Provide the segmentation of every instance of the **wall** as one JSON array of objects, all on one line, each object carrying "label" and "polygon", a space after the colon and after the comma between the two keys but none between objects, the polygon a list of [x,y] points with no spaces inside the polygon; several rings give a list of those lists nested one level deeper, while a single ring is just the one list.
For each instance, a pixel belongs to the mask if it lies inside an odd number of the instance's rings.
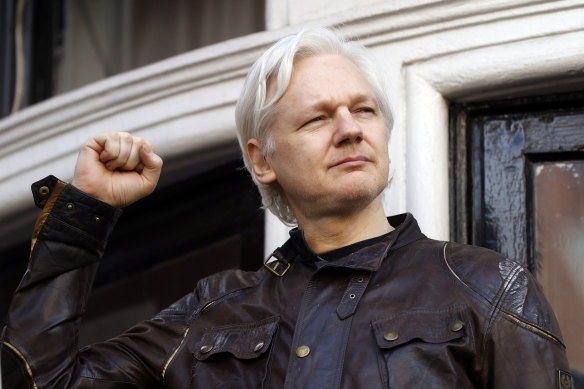
[{"label": "wall", "polygon": [[[487,99],[582,89],[584,82],[584,3],[574,0],[544,1],[506,0],[476,1],[398,0],[390,2],[342,0],[324,8],[307,1],[267,1],[267,31],[235,39],[194,51],[78,89],[22,111],[0,122],[0,235],[7,239],[30,228],[34,215],[28,190],[30,183],[48,174],[54,174],[65,180],[70,180],[78,147],[93,133],[112,130],[128,131],[152,140],[163,157],[175,161],[165,167],[169,174],[180,167],[180,156],[187,155],[196,160],[201,169],[211,166],[232,150],[235,142],[233,110],[243,79],[250,65],[268,45],[297,29],[299,24],[317,22],[338,28],[346,35],[360,39],[374,50],[386,69],[396,120],[389,147],[392,163],[392,182],[384,197],[387,213],[414,212],[427,236],[442,239],[449,238],[448,201],[448,101],[478,101]],[[281,243],[286,237],[286,228],[268,215],[266,239],[266,252]]]}]

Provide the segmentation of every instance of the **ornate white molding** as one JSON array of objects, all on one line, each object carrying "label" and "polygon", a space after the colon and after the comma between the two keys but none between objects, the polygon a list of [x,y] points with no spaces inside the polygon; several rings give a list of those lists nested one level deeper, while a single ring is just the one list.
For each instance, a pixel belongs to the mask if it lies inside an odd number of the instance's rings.
[{"label": "ornate white molding", "polygon": [[52,173],[64,180],[71,179],[78,149],[92,134],[107,131],[127,131],[151,140],[168,163],[164,167],[166,178],[173,169],[184,166],[184,160],[202,170],[212,167],[214,163],[232,153],[235,147],[234,117],[233,112],[243,78],[252,62],[279,34],[273,33],[252,35],[198,50],[104,80],[56,97],[26,109],[0,121],[0,233],[4,238],[28,230],[35,213],[29,191],[30,183]]},{"label": "ornate white molding", "polygon": [[[447,105],[449,101],[480,100],[505,96],[547,93],[583,87],[584,74],[584,3],[576,0],[543,1],[511,0],[469,1],[399,0],[360,7],[359,2],[339,14],[314,20],[320,24],[336,26],[346,35],[358,38],[373,49],[386,68],[391,97],[397,118],[390,145],[394,177],[384,200],[389,214],[412,210],[430,237],[448,239]],[[296,25],[239,38],[197,50],[133,71],[119,75],[43,102],[0,121],[0,231],[2,236],[31,225],[26,216],[33,206],[28,191],[30,183],[48,174],[54,174],[65,180],[70,179],[78,147],[93,133],[112,130],[128,131],[152,140],[163,157],[174,162],[164,168],[171,171],[186,154],[202,169],[228,154],[235,142],[233,110],[245,72],[267,45],[297,29]],[[281,243],[286,228],[269,220],[275,239],[267,238],[266,251]],[[309,21],[309,12],[292,12],[294,23]]]}]

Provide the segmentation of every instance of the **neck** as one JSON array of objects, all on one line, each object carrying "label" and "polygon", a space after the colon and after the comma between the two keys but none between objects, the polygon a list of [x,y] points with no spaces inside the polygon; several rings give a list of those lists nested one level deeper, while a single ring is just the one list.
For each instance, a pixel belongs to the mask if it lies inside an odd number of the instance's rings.
[{"label": "neck", "polygon": [[317,253],[321,253],[336,249],[354,243],[379,236],[389,232],[394,229],[388,222],[384,212],[381,200],[381,195],[364,209],[355,212],[333,215],[327,215],[311,218],[298,217],[298,222],[299,228],[303,229],[306,240],[310,247]]}]

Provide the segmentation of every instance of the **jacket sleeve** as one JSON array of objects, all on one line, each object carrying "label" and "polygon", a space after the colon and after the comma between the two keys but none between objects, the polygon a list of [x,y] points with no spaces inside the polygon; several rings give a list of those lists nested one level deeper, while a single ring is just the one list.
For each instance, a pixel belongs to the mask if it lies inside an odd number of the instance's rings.
[{"label": "jacket sleeve", "polygon": [[558,323],[551,307],[547,301],[540,285],[529,271],[516,262],[507,259],[499,254],[484,248],[453,243],[448,243],[444,248],[444,256],[448,268],[478,304],[475,304],[477,349],[479,363],[476,367],[477,379],[484,388],[572,388],[573,386],[560,386],[571,382],[570,371]]},{"label": "jacket sleeve", "polygon": [[153,319],[139,324],[117,338],[78,350],[77,340],[79,325],[91,288],[99,260],[102,256],[109,236],[121,212],[50,176],[32,185],[36,203],[43,208],[34,230],[28,267],[12,299],[0,346],[4,388],[95,388],[156,387],[162,382],[165,363],[180,342],[186,327],[185,315],[177,315],[175,309],[167,314],[163,312]]},{"label": "jacket sleeve", "polygon": [[552,309],[544,295],[540,285],[528,270],[514,262],[506,260],[499,263],[499,270],[503,283],[492,315],[487,323],[485,349],[490,357],[489,368],[491,387],[500,388],[528,387],[533,388],[573,388],[572,379],[559,326]]}]

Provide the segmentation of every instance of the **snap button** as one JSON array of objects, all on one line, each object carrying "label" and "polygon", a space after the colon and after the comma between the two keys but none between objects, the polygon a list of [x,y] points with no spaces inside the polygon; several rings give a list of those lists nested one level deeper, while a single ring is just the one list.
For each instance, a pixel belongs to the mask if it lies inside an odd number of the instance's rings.
[{"label": "snap button", "polygon": [[68,210],[73,210],[75,207],[73,203],[68,203],[67,202],[66,207]]},{"label": "snap button", "polygon": [[93,218],[93,221],[97,224],[101,223],[101,217],[97,215],[96,214]]},{"label": "snap button", "polygon": [[296,354],[299,358],[303,358],[309,355],[310,351],[310,349],[308,346],[304,345],[299,347],[296,350]]},{"label": "snap button", "polygon": [[201,346],[200,351],[203,354],[205,354],[211,351],[212,350],[214,345],[207,345],[209,344]]},{"label": "snap button", "polygon": [[258,342],[254,348],[254,352],[259,352],[264,347],[265,343],[263,341],[259,341],[261,342]]},{"label": "snap button", "polygon": [[390,331],[392,332],[388,332],[383,336],[386,341],[394,341],[398,339],[398,333],[396,332]]},{"label": "snap button", "polygon": [[463,321],[457,320],[451,325],[450,329],[451,331],[456,332],[460,331],[464,326],[464,323],[462,322]]},{"label": "snap button", "polygon": [[44,197],[48,195],[50,191],[48,187],[47,186],[43,186],[39,188],[39,192],[38,190],[40,196]]}]

